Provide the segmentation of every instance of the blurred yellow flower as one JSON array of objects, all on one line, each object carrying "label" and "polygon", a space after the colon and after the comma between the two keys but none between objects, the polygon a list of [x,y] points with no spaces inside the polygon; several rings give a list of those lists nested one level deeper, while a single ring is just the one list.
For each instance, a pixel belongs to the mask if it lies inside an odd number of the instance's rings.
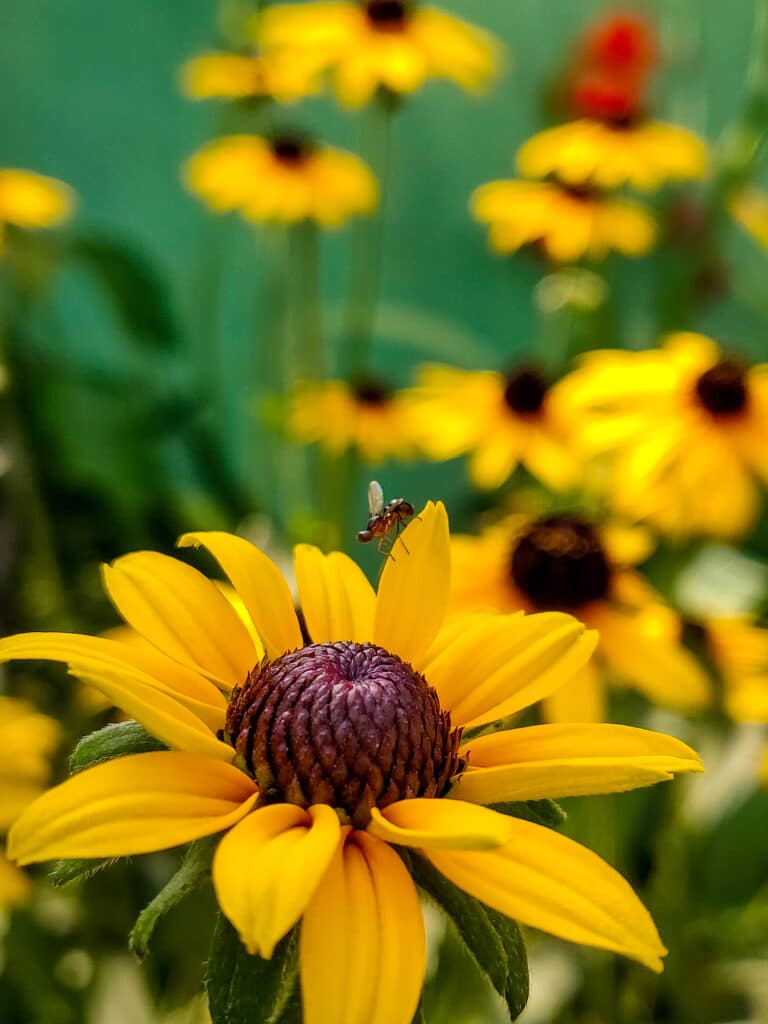
[{"label": "blurred yellow flower", "polygon": [[285,135],[268,138],[251,135],[237,135],[214,140],[191,157],[185,166],[184,179],[188,188],[197,194],[216,212],[238,211],[250,222],[293,223],[308,219],[324,227],[337,227],[353,216],[371,213],[378,201],[378,185],[370,169],[355,154],[308,142],[303,138]]},{"label": "blurred yellow flower", "polygon": [[346,382],[339,380],[302,383],[290,401],[288,429],[295,438],[305,443],[317,443],[330,454],[339,455],[353,448],[366,462],[377,463],[390,458],[406,459],[416,455],[407,409],[401,393],[393,392],[383,380],[370,376]]},{"label": "blurred yellow flower", "polygon": [[[60,731],[58,724],[22,700],[0,695],[0,834],[4,834],[27,806],[43,792],[50,772],[50,757],[59,741]],[[22,902],[28,894],[29,884],[26,876],[0,854],[0,908]]]},{"label": "blurred yellow flower", "polygon": [[222,52],[212,52],[199,55],[187,61],[182,67],[180,73],[180,85],[185,95],[194,100],[217,99],[242,99],[256,97],[270,97],[284,103],[293,102],[319,91],[321,84],[317,73],[304,67],[299,61],[286,59],[280,55],[245,55]]},{"label": "blurred yellow flower", "polygon": [[641,190],[653,190],[670,181],[702,178],[706,172],[708,155],[705,142],[692,132],[680,126],[648,120],[631,121],[627,124],[605,121],[582,119],[545,130],[533,136],[519,150],[517,160],[518,171],[526,178],[543,178],[552,174],[568,185],[590,185],[611,189],[627,184]]},{"label": "blurred yellow flower", "polygon": [[568,186],[555,182],[534,182],[515,180],[499,180],[482,185],[473,192],[470,202],[472,212],[476,219],[489,225],[489,244],[497,253],[512,253],[527,244],[540,243],[549,258],[557,262],[574,262],[582,258],[601,259],[613,250],[632,256],[645,255],[653,246],[658,235],[654,217],[636,202],[608,197],[591,188]]},{"label": "blurred yellow flower", "polygon": [[56,179],[19,169],[0,169],[0,253],[4,247],[4,227],[8,224],[23,228],[43,228],[57,226],[69,218],[74,207],[75,193],[66,184]]},{"label": "blurred yellow flower", "polygon": [[731,216],[764,247],[768,249],[768,193],[753,186],[749,186],[736,192],[729,197],[727,204]]},{"label": "blurred yellow flower", "polygon": [[382,86],[397,94],[413,93],[430,77],[448,78],[469,91],[479,93],[500,70],[500,47],[491,35],[439,9],[419,6],[403,0],[368,0],[362,3],[340,2],[319,2],[270,6],[256,20],[256,36],[260,47],[269,54],[276,52],[321,71],[331,71],[335,91],[341,103],[349,107],[362,107]]},{"label": "blurred yellow flower", "polygon": [[106,590],[126,621],[150,642],[146,648],[102,638],[64,634],[27,634],[0,641],[0,660],[42,658],[66,662],[71,673],[94,683],[172,749],[120,757],[84,770],[39,798],[13,827],[9,851],[23,864],[56,858],[130,856],[170,847],[223,832],[213,860],[213,882],[219,904],[249,951],[267,958],[300,919],[299,966],[304,1017],[309,1024],[410,1024],[418,1002],[426,966],[424,929],[416,887],[392,846],[412,848],[463,890],[509,917],[568,939],[625,954],[659,972],[665,951],[649,915],[625,880],[597,856],[554,830],[483,807],[484,802],[623,791],[702,769],[696,753],[671,737],[629,727],[601,725],[502,730],[464,742],[461,730],[495,721],[560,687],[590,656],[596,639],[567,613],[446,618],[451,544],[445,507],[430,501],[406,529],[408,556],[386,560],[377,592],[348,556],[299,544],[294,551],[301,623],[292,594],[276,565],[241,537],[219,531],[181,537],[182,547],[202,546],[216,558],[242,598],[254,628],[248,630],[216,585],[186,563],[154,552],[135,552],[103,568]]},{"label": "blurred yellow flower", "polygon": [[752,525],[760,503],[759,481],[768,481],[768,364],[748,365],[722,356],[716,343],[707,337],[689,332],[669,335],[660,349],[637,352],[607,350],[591,352],[582,358],[581,367],[562,382],[562,404],[570,410],[576,440],[586,454],[612,453],[609,498],[617,510],[634,518],[648,520],[670,535],[681,537],[699,534],[725,538],[742,536]]},{"label": "blurred yellow flower", "polygon": [[445,461],[465,454],[469,455],[469,475],[475,486],[486,491],[500,487],[520,465],[549,488],[561,490],[574,486],[579,480],[579,463],[567,444],[568,423],[561,417],[557,386],[550,387],[537,370],[524,366],[506,373],[490,371],[469,371],[441,365],[426,365],[419,370],[416,386],[401,393],[409,406],[410,429],[422,453],[431,461]]},{"label": "blurred yellow flower", "polygon": [[567,611],[598,632],[599,640],[595,658],[584,665],[568,684],[547,697],[543,703],[544,716],[551,722],[604,721],[608,715],[606,686],[611,683],[631,685],[653,703],[695,712],[710,701],[709,682],[694,656],[681,645],[681,621],[632,566],[648,556],[653,545],[647,530],[614,523],[603,527],[581,515],[554,514],[537,517],[516,514],[486,529],[480,536],[454,535],[452,539],[452,572],[451,607],[458,611],[485,608],[506,612],[518,609]]}]

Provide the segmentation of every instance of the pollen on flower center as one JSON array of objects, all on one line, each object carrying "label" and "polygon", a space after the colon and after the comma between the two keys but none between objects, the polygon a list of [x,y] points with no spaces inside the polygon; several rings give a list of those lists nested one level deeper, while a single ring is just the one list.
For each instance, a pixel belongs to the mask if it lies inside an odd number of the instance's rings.
[{"label": "pollen on flower center", "polygon": [[274,137],[271,142],[272,153],[280,162],[293,165],[303,162],[309,155],[310,151],[310,147],[306,141],[300,138],[287,135]]},{"label": "pollen on flower center", "polygon": [[374,25],[378,27],[400,27],[405,20],[406,10],[404,0],[367,0],[365,8],[368,19]]},{"label": "pollen on flower center", "polygon": [[504,401],[511,410],[519,414],[531,414],[536,413],[541,409],[546,395],[547,387],[546,383],[539,373],[531,369],[522,369],[507,375],[504,393]]},{"label": "pollen on flower center", "polygon": [[367,375],[363,377],[358,377],[351,381],[350,387],[355,399],[364,404],[374,406],[384,406],[390,401],[392,394],[390,387],[381,379]]},{"label": "pollen on flower center", "polygon": [[594,529],[589,523],[570,515],[554,515],[537,520],[514,544],[510,567],[514,585],[525,594],[535,606],[544,609],[574,610],[589,602],[602,599],[607,595],[610,585],[611,569],[604,549]]},{"label": "pollen on flower center", "polygon": [[713,366],[698,378],[695,385],[696,397],[708,412],[714,415],[732,415],[740,412],[745,408],[748,397],[744,369],[740,364],[732,360],[722,360]]},{"label": "pollen on flower center", "polygon": [[405,798],[442,796],[458,766],[458,748],[461,730],[451,728],[450,715],[441,709],[437,694],[411,666],[376,645],[345,642],[314,644],[284,655],[265,665],[254,667],[243,686],[234,690],[225,728],[237,752],[268,801],[293,803],[304,807],[322,802],[344,811],[353,825],[365,828],[373,806],[383,807]]}]

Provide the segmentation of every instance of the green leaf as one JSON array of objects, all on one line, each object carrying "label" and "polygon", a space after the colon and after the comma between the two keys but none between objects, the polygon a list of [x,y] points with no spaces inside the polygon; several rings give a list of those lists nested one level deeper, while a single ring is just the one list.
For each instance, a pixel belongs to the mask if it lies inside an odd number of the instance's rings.
[{"label": "green leaf", "polygon": [[178,870],[163,888],[139,915],[129,937],[129,947],[136,957],[141,961],[147,954],[150,940],[160,919],[191,893],[210,878],[213,855],[219,840],[219,835],[196,841],[190,845]]},{"label": "green leaf", "polygon": [[511,801],[488,805],[494,810],[503,814],[520,818],[550,828],[559,828],[567,818],[566,812],[555,802],[549,799],[541,799],[525,801]]},{"label": "green leaf", "polygon": [[120,240],[96,236],[80,236],[73,240],[70,249],[71,257],[83,265],[101,285],[116,314],[126,331],[139,340],[160,347],[170,348],[178,342],[178,332],[168,300],[170,288],[157,269],[140,251]]},{"label": "green leaf", "polygon": [[49,878],[53,886],[58,887],[89,878],[104,868],[116,862],[116,858],[76,858],[56,861],[49,873]]},{"label": "green leaf", "polygon": [[526,1005],[528,994],[528,968],[525,947],[516,924],[462,891],[447,879],[424,858],[410,851],[407,860],[414,880],[442,909],[454,924],[464,944],[498,993],[505,999],[511,1020],[515,1021]]},{"label": "green leaf", "polygon": [[270,960],[248,954],[234,929],[223,915],[219,913],[213,937],[208,962],[207,988],[212,1024],[293,1024],[301,1019],[298,991],[298,926],[279,942]]},{"label": "green leaf", "polygon": [[70,773],[75,774],[85,769],[112,759],[132,754],[166,750],[167,748],[150,734],[137,722],[131,720],[108,725],[84,737],[78,742],[69,758]]}]

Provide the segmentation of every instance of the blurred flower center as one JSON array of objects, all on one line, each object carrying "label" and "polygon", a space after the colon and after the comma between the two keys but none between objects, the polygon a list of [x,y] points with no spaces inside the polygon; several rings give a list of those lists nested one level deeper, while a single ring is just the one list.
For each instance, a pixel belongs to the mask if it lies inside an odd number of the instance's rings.
[{"label": "blurred flower center", "polygon": [[538,412],[541,408],[547,391],[546,383],[539,373],[530,369],[523,369],[507,375],[504,393],[504,401],[511,410],[519,414],[530,414]]},{"label": "blurred flower center", "polygon": [[604,598],[609,591],[611,571],[607,556],[594,528],[588,523],[576,517],[565,515],[556,515],[537,520],[515,543],[511,559],[511,574],[515,586],[525,594],[534,605],[542,609],[558,610],[573,610],[589,602]]},{"label": "blurred flower center", "polygon": [[311,148],[307,141],[294,136],[284,135],[286,136],[276,136],[271,142],[271,147],[273,155],[280,161],[287,164],[298,164],[302,162],[309,156]]},{"label": "blurred flower center", "polygon": [[713,366],[698,378],[695,385],[696,396],[707,411],[714,415],[730,415],[741,412],[745,408],[748,397],[744,369],[739,363],[731,360],[722,360]]},{"label": "blurred flower center", "polygon": [[366,0],[365,9],[369,21],[376,26],[399,27],[405,21],[406,13],[405,4],[400,0]]},{"label": "blurred flower center", "polygon": [[284,655],[265,665],[254,667],[243,686],[234,690],[225,728],[237,752],[269,802],[287,802],[305,806],[324,802],[345,812],[353,826],[366,827],[372,806],[384,807],[404,798],[441,796],[458,768],[459,729],[452,729],[449,713],[441,709],[436,692],[415,669],[380,647],[367,643],[338,642],[311,645]]},{"label": "blurred flower center", "polygon": [[380,378],[366,375],[353,379],[350,383],[350,387],[355,399],[361,403],[374,406],[384,406],[392,399],[392,391],[388,384]]}]

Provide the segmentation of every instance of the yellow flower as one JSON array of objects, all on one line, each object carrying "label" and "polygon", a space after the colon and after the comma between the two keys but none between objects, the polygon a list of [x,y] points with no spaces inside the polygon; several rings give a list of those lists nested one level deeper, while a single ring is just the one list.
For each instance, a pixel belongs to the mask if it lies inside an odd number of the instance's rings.
[{"label": "yellow flower", "polygon": [[631,121],[627,125],[595,120],[583,119],[554,127],[536,134],[521,147],[517,160],[518,169],[525,178],[541,178],[554,175],[567,185],[590,185],[611,189],[627,184],[641,190],[653,190],[670,181],[702,178],[707,168],[707,145],[692,132],[679,126],[648,120]]},{"label": "yellow flower", "polygon": [[[56,722],[38,712],[24,701],[0,695],[0,834],[4,834],[21,812],[44,790],[50,768],[49,759],[59,740],[60,731]],[[29,886],[26,876],[0,854],[0,908],[21,902],[28,896]]]},{"label": "yellow flower", "polygon": [[641,352],[597,351],[583,357],[582,366],[562,382],[562,400],[576,425],[576,439],[589,453],[613,452],[610,498],[617,510],[638,519],[646,519],[670,535],[681,537],[702,534],[726,538],[742,535],[753,523],[759,506],[758,480],[768,481],[768,363],[749,367],[722,356],[716,344],[705,336],[689,333],[670,334],[661,348]]},{"label": "yellow flower", "polygon": [[504,914],[567,939],[626,954],[659,971],[664,951],[652,921],[624,879],[588,850],[554,831],[483,807],[484,802],[623,790],[667,779],[674,772],[701,769],[695,753],[671,737],[620,726],[542,726],[462,739],[462,729],[480,727],[551,694],[588,660],[596,639],[566,613],[446,618],[450,568],[448,522],[443,504],[428,504],[406,529],[407,540],[385,564],[377,594],[349,557],[300,544],[294,553],[302,626],[290,591],[277,566],[244,539],[221,532],[190,534],[180,539],[181,547],[203,546],[217,559],[250,614],[250,632],[216,585],[185,563],[153,552],[129,554],[103,569],[106,591],[123,617],[152,647],[68,634],[27,634],[0,641],[0,659],[45,658],[67,662],[70,673],[99,687],[171,749],[127,756],[85,770],[36,800],[11,830],[10,854],[23,864],[59,857],[109,857],[145,853],[225,831],[213,860],[213,880],[220,906],[251,952],[270,958],[276,944],[301,918],[300,983],[307,1024],[409,1024],[417,1004],[425,970],[424,930],[415,885],[390,844],[420,850],[448,879]]},{"label": "yellow flower", "polygon": [[566,443],[568,423],[561,417],[557,386],[550,388],[537,370],[523,367],[506,373],[487,371],[468,371],[440,365],[429,365],[421,368],[415,388],[405,391],[403,396],[410,406],[411,430],[421,450],[430,460],[443,461],[469,453],[469,476],[478,488],[491,490],[500,487],[520,464],[548,487],[560,490],[576,485],[579,478],[579,465]]},{"label": "yellow flower", "polygon": [[347,382],[338,380],[303,383],[291,400],[288,426],[290,433],[303,443],[318,443],[332,455],[339,455],[354,448],[366,462],[377,463],[392,458],[404,459],[414,456],[414,446],[405,402],[400,394],[394,393],[384,381],[371,376]]},{"label": "yellow flower", "polygon": [[63,182],[28,171],[15,169],[0,169],[0,253],[4,247],[4,229],[7,224],[30,229],[56,226],[70,217],[74,206],[74,192]]},{"label": "yellow flower", "polygon": [[292,102],[320,91],[320,82],[317,74],[297,61],[285,59],[278,54],[268,56],[258,55],[251,56],[222,52],[212,52],[199,55],[186,62],[181,68],[180,83],[182,90],[189,98],[197,100],[212,99],[241,99],[257,97],[271,97],[282,103]]},{"label": "yellow flower", "polygon": [[363,3],[339,2],[321,2],[270,6],[256,21],[256,34],[260,48],[269,53],[278,53],[332,74],[333,86],[341,104],[350,107],[363,106],[381,86],[401,95],[415,92],[430,77],[448,78],[469,91],[479,93],[500,70],[500,50],[492,36],[437,8],[414,6],[404,0],[369,0]]},{"label": "yellow flower", "polygon": [[764,247],[768,249],[768,194],[762,190],[751,186],[740,190],[729,197],[727,205],[731,216]]},{"label": "yellow flower", "polygon": [[639,204],[626,200],[607,197],[592,189],[563,185],[556,182],[533,182],[513,180],[499,180],[480,186],[471,196],[471,210],[476,219],[489,225],[489,244],[497,253],[512,253],[527,244],[540,243],[549,258],[559,262],[573,262],[582,258],[603,259],[612,249],[633,257],[650,251],[656,241],[657,231],[653,217]]},{"label": "yellow flower", "polygon": [[453,536],[451,607],[459,612],[484,607],[506,612],[521,608],[537,611],[565,610],[599,632],[597,655],[566,684],[544,700],[544,717],[553,722],[605,720],[608,714],[606,685],[611,682],[630,684],[654,703],[694,711],[709,702],[709,682],[693,656],[681,644],[681,621],[631,566],[648,556],[652,545],[647,531],[617,523],[602,527],[579,515],[558,514],[541,516],[513,515],[485,530],[480,536]]},{"label": "yellow flower", "polygon": [[299,137],[279,136],[269,139],[248,134],[216,139],[191,157],[185,166],[184,179],[189,189],[196,193],[217,213],[238,211],[250,222],[294,223],[307,219],[312,220],[324,227],[337,227],[353,216],[371,213],[378,201],[378,186],[370,169],[354,154],[328,147],[316,146]]}]

